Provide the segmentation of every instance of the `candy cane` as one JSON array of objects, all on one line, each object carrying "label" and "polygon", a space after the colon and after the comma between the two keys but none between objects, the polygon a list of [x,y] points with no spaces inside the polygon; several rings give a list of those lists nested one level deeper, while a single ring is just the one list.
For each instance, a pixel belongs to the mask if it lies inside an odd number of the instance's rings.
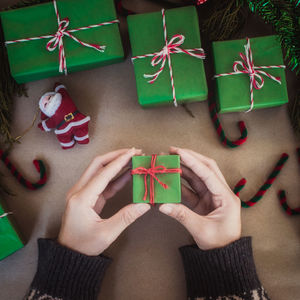
[{"label": "candy cane", "polygon": [[47,180],[46,169],[44,164],[43,161],[39,160],[34,160],[33,163],[40,175],[40,179],[35,183],[32,183],[24,178],[22,175],[10,161],[7,157],[7,153],[4,153],[4,151],[0,149],[0,158],[11,172],[12,175],[26,188],[32,190],[36,190],[42,188],[45,184]]},{"label": "candy cane", "polygon": [[241,145],[246,142],[248,133],[247,129],[245,125],[244,121],[239,121],[238,124],[241,135],[237,140],[233,141],[229,140],[226,136],[218,117],[216,106],[215,102],[211,101],[209,104],[209,109],[211,118],[221,141],[223,145],[224,145],[231,148],[235,148]]},{"label": "candy cane", "polygon": [[[241,206],[244,207],[250,207],[254,205],[260,200],[261,200],[264,195],[267,191],[272,185],[282,169],[284,165],[288,159],[288,154],[284,153],[283,153],[280,158],[273,170],[265,182],[260,188],[253,198],[247,201],[242,201],[241,199]],[[239,197],[239,192],[243,189],[247,182],[245,178],[242,178],[236,185],[234,189],[234,193]]]},{"label": "candy cane", "polygon": [[[291,216],[292,215],[300,215],[300,207],[294,209],[290,208],[290,207],[287,203],[287,199],[285,190],[280,190],[278,193],[279,201],[281,206],[286,213]],[[299,166],[300,164],[300,148],[297,148],[297,152],[298,160]]]}]

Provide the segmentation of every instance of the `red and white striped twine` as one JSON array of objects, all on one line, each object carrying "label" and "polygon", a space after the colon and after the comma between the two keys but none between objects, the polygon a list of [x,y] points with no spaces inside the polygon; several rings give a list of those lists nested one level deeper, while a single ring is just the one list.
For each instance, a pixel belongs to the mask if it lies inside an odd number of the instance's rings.
[{"label": "red and white striped twine", "polygon": [[153,57],[150,64],[154,67],[160,64],[160,69],[153,74],[144,74],[144,78],[152,78],[147,82],[151,84],[155,82],[164,69],[167,59],[168,59],[169,70],[170,74],[172,92],[173,96],[173,103],[177,108],[177,103],[175,87],[172,67],[170,54],[183,53],[194,57],[200,59],[205,59],[205,53],[203,48],[184,49],[179,47],[184,43],[185,37],[180,34],[175,34],[168,42],[167,36],[167,32],[165,16],[165,11],[166,10],[162,9],[162,16],[164,35],[165,45],[161,51],[153,53],[142,55],[132,57],[132,60],[149,57]]},{"label": "red and white striped twine", "polygon": [[[278,83],[281,84],[281,77],[276,77],[266,72],[258,69],[282,68],[286,68],[286,65],[263,66],[254,66],[251,47],[250,46],[250,40],[251,39],[247,38],[247,43],[248,44],[244,45],[245,49],[245,54],[241,53],[239,54],[243,61],[234,61],[233,68],[234,72],[225,73],[219,74],[214,76],[215,78],[232,75],[241,74],[248,74],[250,78],[250,108],[245,112],[250,112],[253,108],[254,104],[253,89],[254,88],[258,90],[264,86],[264,80],[262,75],[264,75]],[[242,70],[239,69],[238,66],[242,66]]]},{"label": "red and white striped twine", "polygon": [[12,212],[8,212],[6,213],[5,213],[1,215],[0,214],[0,219],[5,218],[3,217],[7,217],[7,216],[12,214]]},{"label": "red and white striped twine", "polygon": [[63,37],[67,36],[71,38],[76,42],[80,44],[85,47],[89,47],[94,49],[100,52],[104,52],[106,46],[87,43],[80,40],[70,33],[108,25],[110,25],[115,23],[119,23],[119,20],[115,20],[111,21],[88,26],[86,26],[74,29],[68,30],[69,22],[69,18],[60,19],[60,16],[56,1],[57,0],[53,0],[54,9],[57,18],[58,26],[58,31],[54,34],[35,37],[21,39],[8,41],[5,42],[6,45],[23,42],[25,42],[43,39],[52,39],[46,44],[46,49],[51,52],[55,50],[58,46],[59,50],[59,72],[62,73],[64,72],[67,76],[67,67],[66,60],[65,51],[63,43]]}]

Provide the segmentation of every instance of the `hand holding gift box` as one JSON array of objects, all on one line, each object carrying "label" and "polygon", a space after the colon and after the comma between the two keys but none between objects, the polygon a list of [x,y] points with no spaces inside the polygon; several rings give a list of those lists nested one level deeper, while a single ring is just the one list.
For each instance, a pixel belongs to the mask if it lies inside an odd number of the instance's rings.
[{"label": "hand holding gift box", "polygon": [[[176,107],[178,102],[199,101],[207,99],[207,88],[204,70],[203,61],[205,57],[204,51],[201,47],[198,19],[197,13],[195,8],[190,6],[182,8],[172,9],[161,12],[136,15],[128,17],[129,34],[132,48],[133,60],[137,86],[137,90],[139,102],[142,106],[147,107],[170,103],[171,101]],[[152,69],[156,67],[157,71]]]},{"label": "hand holding gift box", "polygon": [[[217,42],[213,42],[213,52],[215,64],[217,96],[218,109],[220,112],[249,111],[253,109],[277,106],[288,102],[288,99],[282,53],[280,44],[276,36],[266,36],[268,37],[250,38],[252,39]],[[238,52],[241,60],[237,60]],[[241,52],[243,45],[245,51]],[[233,72],[229,71],[233,69]]]},{"label": "hand holding gift box", "polygon": [[[120,61],[124,57],[117,20],[113,0],[91,0],[86,2],[75,0],[53,0],[52,2],[14,10],[2,12],[1,16],[10,65],[11,72],[13,76],[18,83],[22,83],[30,81],[58,75],[62,73],[66,74],[72,72],[83,70]],[[54,54],[50,52],[57,52],[58,56]]]},{"label": "hand holding gift box", "polygon": [[156,203],[181,203],[181,183],[180,179],[181,175],[180,162],[180,157],[177,155],[163,155],[161,156],[153,155],[151,156],[134,156],[132,159],[132,170],[131,174],[133,175],[133,203],[149,203],[153,205]]}]

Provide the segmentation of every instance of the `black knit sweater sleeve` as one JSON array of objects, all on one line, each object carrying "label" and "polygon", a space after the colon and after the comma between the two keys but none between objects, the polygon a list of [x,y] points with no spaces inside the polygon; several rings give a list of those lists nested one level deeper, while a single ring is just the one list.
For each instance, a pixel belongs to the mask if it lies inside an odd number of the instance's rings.
[{"label": "black knit sweater sleeve", "polygon": [[112,260],[103,256],[87,256],[68,249],[64,247],[52,240],[48,239],[38,239],[39,251],[39,255],[37,271],[29,290],[24,300],[37,300],[41,299],[54,300],[96,300],[99,293],[101,283],[106,269]]},{"label": "black knit sweater sleeve", "polygon": [[257,275],[252,252],[251,237],[245,237],[222,248],[204,251],[199,249],[196,245],[181,247],[180,251],[183,261],[186,278],[188,299],[192,300],[209,299],[214,300],[219,299],[230,300],[228,299],[253,300],[268,300],[269,298],[266,292],[261,285]]}]

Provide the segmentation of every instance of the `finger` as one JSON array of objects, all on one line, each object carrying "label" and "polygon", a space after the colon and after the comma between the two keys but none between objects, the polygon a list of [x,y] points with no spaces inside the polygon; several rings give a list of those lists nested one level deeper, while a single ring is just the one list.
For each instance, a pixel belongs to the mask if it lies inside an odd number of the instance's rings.
[{"label": "finger", "polygon": [[192,155],[199,159],[216,173],[223,182],[227,185],[226,179],[225,178],[218,166],[216,162],[216,161],[201,154],[191,150],[187,149],[184,149],[187,151]]},{"label": "finger", "polygon": [[204,195],[203,194],[207,192],[207,187],[193,171],[183,165],[181,166],[182,172],[182,177],[186,180],[193,190],[197,193],[200,198]]},{"label": "finger", "polygon": [[101,213],[107,201],[111,198],[126,185],[127,182],[130,181],[131,177],[130,171],[128,170],[116,179],[110,183],[104,191],[99,197],[94,207],[94,209],[98,215]]},{"label": "finger", "polygon": [[190,189],[183,184],[181,186],[182,199],[182,203],[183,203],[189,207],[191,209],[192,209],[198,205],[199,199],[197,195]]},{"label": "finger", "polygon": [[180,155],[181,159],[185,165],[193,171],[203,182],[211,193],[215,195],[221,195],[225,193],[227,194],[229,189],[227,185],[222,181],[220,179],[215,173],[202,162],[198,160],[192,155],[188,152],[183,149],[177,148],[172,148],[172,153],[176,153],[176,154]]},{"label": "finger", "polygon": [[99,169],[103,167],[121,155],[125,153],[131,149],[121,149],[111,152],[107,153],[103,155],[95,157],[88,167],[82,175],[79,180],[72,188],[69,193],[69,194],[73,194],[80,190],[83,186],[87,184],[87,183],[95,174]]},{"label": "finger", "polygon": [[90,205],[94,206],[99,196],[105,189],[108,185],[129,162],[134,155],[139,155],[140,151],[133,148],[122,155],[118,157],[103,168],[94,175],[94,176],[80,192],[81,199],[84,199],[90,203]]},{"label": "finger", "polygon": [[107,200],[111,198],[118,192],[130,181],[132,177],[131,176],[130,170],[127,170],[127,171],[117,178],[111,182],[109,184],[103,193],[103,197]]},{"label": "finger", "polygon": [[[221,180],[224,183],[229,187],[224,176],[218,166],[215,160],[212,159],[194,151],[189,149],[180,149],[187,152],[203,163],[215,173]],[[176,151],[180,148],[174,147],[170,147],[170,153],[173,153],[174,155],[174,151],[177,155]]]},{"label": "finger", "polygon": [[126,206],[109,219],[105,220],[105,223],[109,231],[110,239],[112,240],[109,242],[113,242],[126,228],[140,217],[150,210],[150,205],[145,203],[141,203],[137,204],[131,204]]},{"label": "finger", "polygon": [[197,214],[195,213],[187,207],[181,204],[164,204],[159,207],[160,211],[165,214],[173,218],[179,222],[194,236],[196,235],[196,231],[199,232],[199,229],[203,223],[203,218]]}]

